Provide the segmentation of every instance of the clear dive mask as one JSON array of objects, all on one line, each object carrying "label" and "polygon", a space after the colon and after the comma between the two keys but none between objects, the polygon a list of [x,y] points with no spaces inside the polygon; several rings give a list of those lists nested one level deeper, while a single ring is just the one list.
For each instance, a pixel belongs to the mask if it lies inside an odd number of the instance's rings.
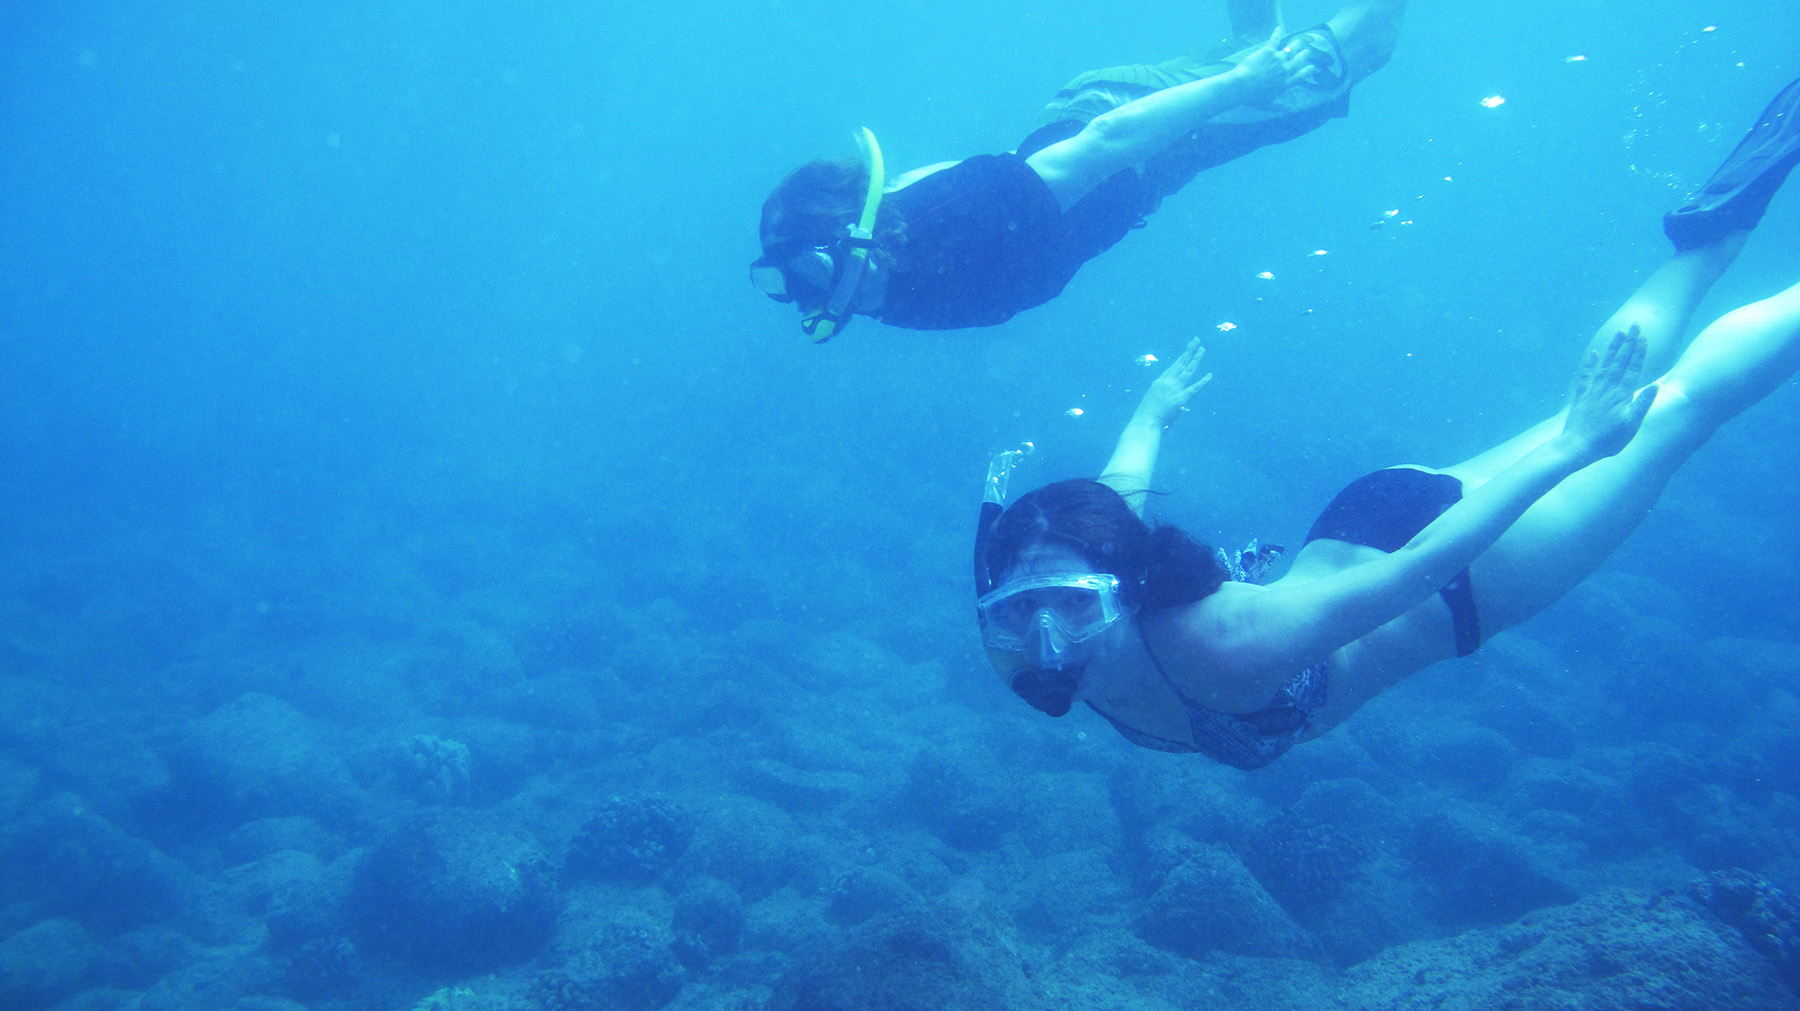
[{"label": "clear dive mask", "polygon": [[1022,653],[1035,646],[1033,659],[1041,666],[1057,666],[1066,661],[1065,647],[1093,638],[1112,626],[1124,613],[1119,601],[1119,579],[1114,575],[1102,573],[1077,573],[1036,576],[1012,581],[978,598],[977,604],[984,644],[994,650]]},{"label": "clear dive mask", "polygon": [[790,303],[810,293],[816,297],[832,290],[837,265],[833,244],[791,249],[783,255],[769,253],[751,265],[750,275],[753,285],[766,296],[779,302]]}]

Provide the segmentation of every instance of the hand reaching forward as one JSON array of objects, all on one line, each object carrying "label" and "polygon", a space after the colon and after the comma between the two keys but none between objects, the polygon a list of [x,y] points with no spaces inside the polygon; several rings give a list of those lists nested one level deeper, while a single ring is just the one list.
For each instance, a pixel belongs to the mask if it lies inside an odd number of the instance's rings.
[{"label": "hand reaching forward", "polygon": [[1646,342],[1634,324],[1629,330],[1615,334],[1604,354],[1590,351],[1582,365],[1573,392],[1563,435],[1576,443],[1584,459],[1591,461],[1609,457],[1623,450],[1635,435],[1656,398],[1658,387],[1654,384],[1639,388],[1638,383],[1644,362]]},{"label": "hand reaching forward", "polygon": [[1163,427],[1171,425],[1185,409],[1187,402],[1214,377],[1210,372],[1195,378],[1206,350],[1195,337],[1182,353],[1149,387],[1143,397],[1137,410],[1138,417],[1153,420]]}]

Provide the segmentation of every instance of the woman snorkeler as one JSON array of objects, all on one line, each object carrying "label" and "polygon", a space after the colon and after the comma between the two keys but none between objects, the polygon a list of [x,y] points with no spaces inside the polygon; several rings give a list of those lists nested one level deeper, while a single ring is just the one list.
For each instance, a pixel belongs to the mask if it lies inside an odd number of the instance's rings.
[{"label": "woman snorkeler", "polygon": [[1198,375],[1202,352],[1196,341],[1150,386],[1099,479],[1055,482],[1001,509],[1007,462],[995,461],[977,540],[975,563],[979,619],[989,660],[1014,692],[1053,717],[1084,701],[1135,744],[1166,751],[1198,752],[1246,770],[1262,767],[1296,744],[1329,731],[1384,689],[1437,661],[1471,653],[1482,641],[1546,608],[1594,571],[1644,518],[1676,470],[1725,423],[1786,382],[1800,367],[1800,285],[1732,311],[1707,327],[1676,357],[1677,345],[1703,295],[1728,267],[1800,154],[1800,80],[1786,88],[1694,201],[1664,219],[1677,252],[1602,326],[1585,352],[1566,410],[1497,447],[1443,471],[1408,465],[1375,472],[1346,486],[1316,521],[1286,575],[1263,586],[1236,578],[1229,561],[1170,526],[1148,526],[1141,517],[1163,432],[1211,377]]}]

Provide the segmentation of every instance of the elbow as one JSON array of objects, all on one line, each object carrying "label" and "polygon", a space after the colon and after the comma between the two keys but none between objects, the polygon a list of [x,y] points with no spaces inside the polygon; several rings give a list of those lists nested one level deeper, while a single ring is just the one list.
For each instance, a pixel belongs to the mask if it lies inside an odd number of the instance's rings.
[{"label": "elbow", "polygon": [[1121,138],[1127,131],[1126,125],[1122,120],[1122,108],[1112,110],[1095,117],[1086,124],[1081,133],[1083,145],[1102,153],[1118,146]]}]

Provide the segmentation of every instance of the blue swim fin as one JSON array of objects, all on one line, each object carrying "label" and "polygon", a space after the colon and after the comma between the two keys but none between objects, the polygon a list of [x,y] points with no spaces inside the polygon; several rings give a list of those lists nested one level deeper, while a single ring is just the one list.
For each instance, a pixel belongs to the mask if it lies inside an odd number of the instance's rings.
[{"label": "blue swim fin", "polygon": [[1706,184],[1684,205],[1664,217],[1664,231],[1679,251],[1712,244],[1731,232],[1753,228],[1760,221],[1770,200],[1800,159],[1800,79],[1785,87],[1764,111],[1758,121]]}]

